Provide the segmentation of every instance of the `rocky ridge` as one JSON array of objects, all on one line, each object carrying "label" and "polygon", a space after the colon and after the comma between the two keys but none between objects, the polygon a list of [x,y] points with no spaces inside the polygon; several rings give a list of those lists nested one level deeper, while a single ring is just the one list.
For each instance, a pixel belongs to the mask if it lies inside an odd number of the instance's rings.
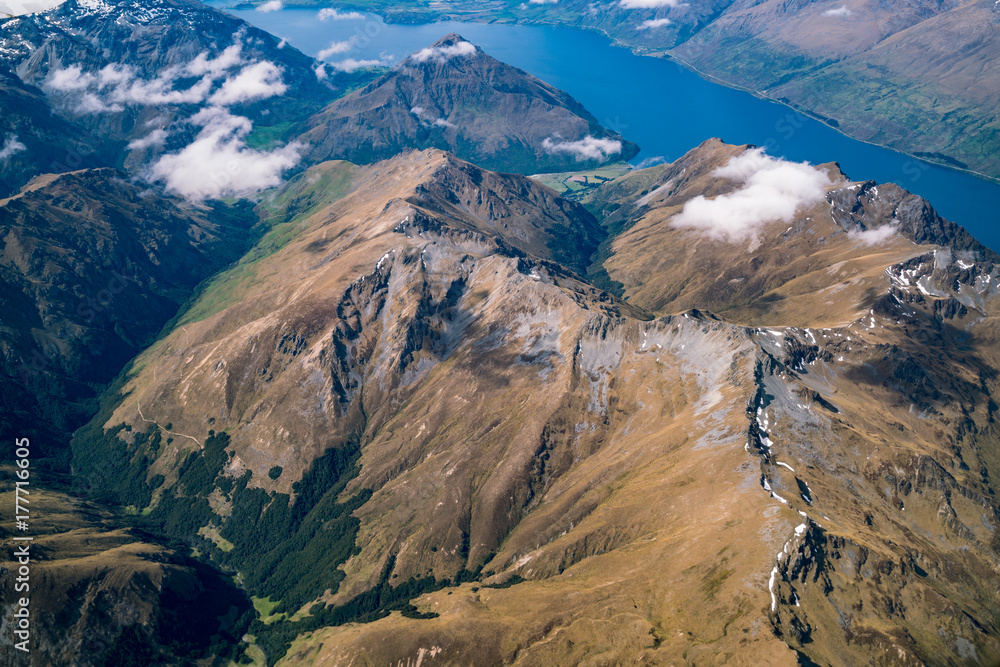
[{"label": "rocky ridge", "polygon": [[[677,162],[613,182],[591,202],[595,212],[615,203],[607,239],[590,214],[523,178],[491,174],[438,152],[413,153],[353,172],[348,195],[293,219],[295,239],[258,262],[244,297],[178,329],[141,357],[113,416],[103,417],[101,447],[152,461],[130,473],[159,524],[182,498],[203,498],[205,510],[185,534],[219,562],[250,573],[241,524],[278,522],[283,507],[310,520],[351,513],[342,533],[355,547],[328,563],[329,584],[285,589],[278,614],[312,613],[306,622],[279,618],[254,630],[269,656],[276,659],[294,637],[286,662],[419,659],[454,665],[487,651],[515,664],[581,660],[597,651],[623,662],[731,654],[788,664],[891,656],[892,663],[931,662],[941,653],[995,660],[997,615],[986,586],[998,566],[990,476],[995,468],[993,317],[997,288],[993,255],[904,191],[848,181],[834,165],[796,169],[823,185],[784,220],[765,220],[750,237],[727,240],[677,221],[697,196],[724,201],[754,184],[719,175],[735,161],[753,159],[757,169],[789,169],[748,149],[709,141]],[[728,290],[733,275],[707,271],[667,300],[651,291],[709,258],[728,266],[727,252],[746,258],[743,277],[754,289]],[[624,301],[584,283],[579,268],[601,245],[608,275],[623,286]],[[786,248],[810,259],[767,282],[764,260]],[[169,422],[174,442],[151,449],[120,426],[155,435]],[[690,256],[644,266],[662,240]],[[208,429],[229,434],[221,458],[202,443]],[[383,606],[370,623],[341,625],[378,598]],[[93,484],[121,494],[125,488],[82,462]],[[294,568],[295,553],[265,555],[280,573]],[[276,583],[248,582],[254,595],[279,594]],[[684,298],[711,303],[721,316],[686,308]],[[212,474],[195,485],[192,465],[201,459]],[[315,487],[322,466],[340,481]],[[827,291],[826,303],[809,305],[818,284]],[[561,226],[582,244],[566,244]],[[391,600],[413,600],[409,612]]]}]

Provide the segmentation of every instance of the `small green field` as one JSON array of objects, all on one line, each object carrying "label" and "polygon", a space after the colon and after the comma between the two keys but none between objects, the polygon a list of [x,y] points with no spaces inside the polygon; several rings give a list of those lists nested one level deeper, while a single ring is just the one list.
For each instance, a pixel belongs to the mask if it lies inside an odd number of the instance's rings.
[{"label": "small green field", "polygon": [[210,540],[223,552],[228,552],[232,550],[234,546],[233,544],[221,536],[216,526],[212,525],[202,527],[198,532],[198,534],[203,536]]},{"label": "small green field", "polygon": [[259,598],[261,597],[251,597],[255,609],[258,613],[261,619],[264,624],[270,624],[277,621],[282,620],[286,617],[286,613],[275,614],[274,610],[281,601],[271,601],[269,597]]},{"label": "small green field", "polygon": [[244,654],[244,658],[250,660],[250,663],[244,660],[240,662],[230,661],[229,667],[242,667],[248,665],[251,667],[266,667],[268,663],[267,658],[264,652],[255,642],[255,638],[251,635],[247,635],[243,638],[248,641],[248,645]]},{"label": "small green field", "polygon": [[583,171],[533,175],[531,178],[551,188],[560,194],[571,199],[576,199],[581,197],[586,193],[604,183],[612,181],[630,172],[633,167],[623,162]]}]

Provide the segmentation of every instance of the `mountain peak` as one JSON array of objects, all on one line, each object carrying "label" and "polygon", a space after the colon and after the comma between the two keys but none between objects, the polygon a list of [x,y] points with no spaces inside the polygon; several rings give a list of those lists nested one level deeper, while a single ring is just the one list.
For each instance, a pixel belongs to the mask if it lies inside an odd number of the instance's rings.
[{"label": "mountain peak", "polygon": [[434,64],[443,65],[457,58],[466,58],[478,55],[484,56],[492,63],[501,64],[500,62],[484,54],[482,50],[456,33],[449,33],[430,46],[411,54],[403,63]]},{"label": "mountain peak", "polygon": [[460,43],[471,43],[459,34],[454,32],[452,32],[442,37],[433,44],[432,47],[451,46]]},{"label": "mountain peak", "polygon": [[363,164],[386,159],[408,149],[440,148],[493,171],[528,173],[582,169],[634,157],[639,148],[603,126],[575,99],[524,71],[495,59],[457,33],[449,33],[429,46],[412,54],[400,66],[366,87],[337,100],[311,119],[311,129],[300,137],[312,146],[307,160],[316,163],[331,159],[344,159]]}]

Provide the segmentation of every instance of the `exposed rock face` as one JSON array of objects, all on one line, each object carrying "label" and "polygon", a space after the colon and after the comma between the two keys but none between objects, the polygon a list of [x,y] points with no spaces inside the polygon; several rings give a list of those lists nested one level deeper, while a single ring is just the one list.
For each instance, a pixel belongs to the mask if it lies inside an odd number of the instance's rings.
[{"label": "exposed rock face", "polygon": [[[733,179],[731,166],[785,169],[747,149],[710,141],[676,162],[601,186],[591,204],[617,235],[606,240],[591,215],[525,178],[492,174],[434,150],[409,154],[363,169],[321,164],[276,195],[266,214],[289,220],[296,233],[286,245],[223,278],[202,297],[212,303],[144,356],[115,411],[77,451],[96,446],[81,471],[108,492],[143,499],[156,526],[195,541],[218,562],[240,571],[251,594],[281,599],[277,614],[311,610],[309,618],[257,624],[252,631],[268,654],[291,664],[328,660],[350,664],[418,659],[435,664],[467,664],[485,652],[511,664],[572,663],[600,654],[617,663],[660,662],[730,654],[774,664],[863,662],[928,663],[947,653],[987,662],[1000,658],[999,613],[989,587],[998,564],[995,423],[998,358],[994,322],[1000,272],[988,254],[904,191],[848,182],[835,166],[793,168],[820,188],[790,208],[789,219],[764,220],[746,237],[713,237],[710,230],[676,224],[697,196],[723,200],[754,184]],[[602,242],[607,274],[623,286],[624,301],[587,284],[560,264],[580,267]],[[322,554],[327,579],[302,587],[290,578],[303,554]],[[347,195],[331,203],[308,187],[349,173]],[[270,548],[266,529],[281,524],[295,548]],[[115,455],[130,469],[110,480],[96,462]],[[201,507],[185,528],[172,525],[173,510],[186,505]],[[254,577],[260,561],[285,584]],[[686,309],[697,302],[722,311],[722,316]],[[229,434],[225,440],[202,441],[209,429]],[[730,287],[736,270],[752,288]],[[320,547],[334,535],[348,547]]]},{"label": "exposed rock face", "polygon": [[309,158],[313,163],[334,158],[365,164],[389,158],[406,149],[440,148],[488,169],[526,173],[582,168],[633,157],[639,148],[606,129],[571,96],[516,68],[497,61],[454,33],[406,59],[393,71],[364,88],[332,103],[310,121],[312,128],[301,137],[312,145]]},{"label": "exposed rock face", "polygon": [[991,261],[999,261],[997,255],[977,241],[963,228],[940,217],[927,200],[904,190],[895,184],[878,185],[873,181],[868,181],[830,192],[829,198],[834,219],[845,231],[875,229],[886,226],[891,226],[907,239],[919,244],[936,244],[960,252],[966,252]]}]

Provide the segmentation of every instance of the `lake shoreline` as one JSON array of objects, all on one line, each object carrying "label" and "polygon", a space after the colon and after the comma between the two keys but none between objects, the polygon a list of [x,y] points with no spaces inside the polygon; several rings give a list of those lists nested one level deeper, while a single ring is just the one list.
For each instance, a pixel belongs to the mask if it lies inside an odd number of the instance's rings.
[{"label": "lake shoreline", "polygon": [[[859,138],[831,123],[832,119],[788,100],[772,97],[760,91],[724,79],[699,69],[692,64],[666,51],[650,50],[643,46],[631,44],[613,36],[604,29],[593,26],[581,26],[552,21],[518,20],[511,21],[498,19],[484,20],[466,18],[459,14],[427,14],[434,20],[417,20],[402,22],[393,21],[391,17],[361,6],[356,6],[348,4],[338,6],[346,10],[361,11],[377,16],[387,25],[419,25],[428,26],[436,23],[451,22],[484,25],[534,26],[574,29],[601,35],[606,38],[611,46],[626,49],[636,56],[656,58],[669,61],[682,67],[711,83],[750,94],[759,99],[781,105],[820,123],[849,139],[874,147],[890,151],[917,161],[974,177],[994,185],[1000,185],[1000,177],[953,164],[947,161],[921,156],[897,147]],[[284,9],[297,10],[318,10],[318,6],[293,3],[284,3]],[[214,5],[219,10],[245,11],[250,8],[239,4],[226,6]]]},{"label": "lake shoreline", "polygon": [[762,146],[773,156],[790,161],[819,164],[836,161],[853,180],[895,184],[929,201],[942,217],[962,225],[990,247],[1000,250],[1000,232],[994,211],[1000,210],[1000,181],[991,176],[870,141],[858,139],[808,109],[720,79],[662,50],[630,45],[601,28],[555,25],[546,21],[488,20],[475,16],[473,20],[408,22],[386,22],[380,14],[368,11],[355,19],[323,22],[315,21],[316,8],[290,7],[272,13],[232,8],[233,2],[216,0],[215,6],[226,4],[232,14],[283,39],[313,57],[333,44],[351,46],[326,61],[336,68],[336,58],[396,65],[407,54],[426,47],[448,32],[459,32],[497,58],[569,93],[604,124],[643,147],[635,162],[659,156],[670,163],[712,136],[729,143]]}]

